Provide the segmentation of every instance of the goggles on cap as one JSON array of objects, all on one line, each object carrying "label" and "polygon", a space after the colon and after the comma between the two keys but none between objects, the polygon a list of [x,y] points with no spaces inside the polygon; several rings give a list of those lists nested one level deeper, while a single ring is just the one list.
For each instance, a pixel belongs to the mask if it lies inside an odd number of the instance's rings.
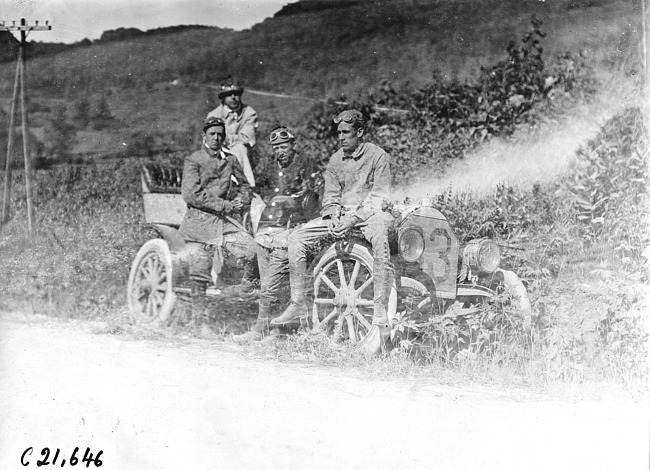
[{"label": "goggles on cap", "polygon": [[291,140],[295,140],[295,136],[286,128],[278,128],[273,130],[270,135],[269,140],[271,144],[277,143],[281,143],[285,141]]},{"label": "goggles on cap", "polygon": [[338,124],[342,121],[348,123],[360,122],[363,123],[364,121],[363,115],[359,111],[353,110],[347,110],[342,112],[333,119],[334,123]]},{"label": "goggles on cap", "polygon": [[203,131],[205,132],[208,128],[216,126],[221,127],[225,130],[225,125],[224,121],[220,118],[216,117],[210,117],[205,120],[203,126]]}]

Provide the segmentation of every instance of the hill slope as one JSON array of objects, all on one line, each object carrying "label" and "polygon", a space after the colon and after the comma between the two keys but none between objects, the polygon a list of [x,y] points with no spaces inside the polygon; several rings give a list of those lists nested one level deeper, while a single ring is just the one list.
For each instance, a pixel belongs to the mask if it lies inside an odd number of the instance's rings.
[{"label": "hill slope", "polygon": [[[349,0],[303,0],[286,6],[272,18],[241,32],[212,28],[136,38],[108,44],[101,43],[33,61],[40,74],[29,76],[33,86],[59,92],[88,87],[98,90],[108,86],[129,87],[182,78],[189,82],[214,83],[232,72],[249,86],[280,92],[297,92],[324,95],[365,89],[386,78],[399,85],[408,83],[417,86],[429,81],[435,69],[452,78],[472,77],[480,67],[503,55],[509,41],[519,39],[528,28],[533,14],[541,20],[547,36],[544,46],[547,54],[552,55],[569,50],[573,52],[586,51],[600,66],[609,67],[615,64],[627,67],[636,60],[640,18],[638,0],[558,0],[551,2],[532,0]],[[11,85],[10,66],[0,74],[4,88]]]}]

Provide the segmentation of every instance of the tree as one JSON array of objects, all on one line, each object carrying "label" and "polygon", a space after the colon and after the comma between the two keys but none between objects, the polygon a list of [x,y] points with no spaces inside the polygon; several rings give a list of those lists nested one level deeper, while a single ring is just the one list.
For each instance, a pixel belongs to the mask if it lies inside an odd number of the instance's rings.
[{"label": "tree", "polygon": [[45,145],[46,152],[55,158],[62,159],[68,157],[75,140],[76,130],[74,126],[67,121],[67,109],[65,105],[58,105],[54,110],[53,115],[46,124],[44,129]]},{"label": "tree", "polygon": [[95,110],[92,117],[93,124],[93,128],[97,130],[106,129],[114,119],[107,100],[105,95],[101,95],[96,105]]},{"label": "tree", "polygon": [[81,99],[75,102],[74,107],[74,119],[79,129],[85,129],[89,125],[90,121],[90,116],[91,106],[89,101],[86,97],[82,97]]}]

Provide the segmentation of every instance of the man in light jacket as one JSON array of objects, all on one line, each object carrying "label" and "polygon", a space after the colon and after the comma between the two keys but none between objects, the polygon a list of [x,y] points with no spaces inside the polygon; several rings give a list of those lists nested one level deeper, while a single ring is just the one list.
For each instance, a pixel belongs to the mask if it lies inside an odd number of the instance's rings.
[{"label": "man in light jacket", "polygon": [[324,175],[324,192],[320,217],[309,222],[292,232],[288,241],[288,251],[290,270],[291,302],[283,314],[271,320],[270,325],[285,325],[298,321],[307,321],[308,310],[305,297],[312,281],[307,271],[307,255],[309,250],[326,236],[343,237],[358,224],[364,236],[372,245],[373,265],[374,309],[372,326],[364,341],[363,348],[370,353],[376,353],[385,343],[390,333],[387,312],[389,298],[394,278],[394,269],[390,259],[389,232],[394,222],[391,212],[385,211],[390,195],[391,176],[389,156],[384,150],[374,144],[363,141],[365,122],[363,115],[358,110],[345,110],[334,118],[341,147],[330,159]]},{"label": "man in light jacket", "polygon": [[207,117],[218,117],[224,121],[226,128],[226,137],[225,144],[228,148],[237,158],[251,187],[255,187],[255,180],[250,161],[251,154],[256,142],[256,133],[258,125],[258,119],[257,112],[251,107],[243,103],[241,97],[245,89],[231,77],[221,84],[218,96],[221,101],[220,105],[208,113]]}]

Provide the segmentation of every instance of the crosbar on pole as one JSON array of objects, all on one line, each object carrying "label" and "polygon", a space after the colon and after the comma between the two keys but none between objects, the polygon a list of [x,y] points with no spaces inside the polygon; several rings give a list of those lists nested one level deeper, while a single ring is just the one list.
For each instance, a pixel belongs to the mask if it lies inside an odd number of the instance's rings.
[{"label": "crosbar on pole", "polygon": [[[32,195],[31,187],[32,185],[32,172],[28,141],[29,135],[27,115],[27,92],[25,83],[26,81],[26,36],[29,31],[47,31],[52,29],[47,20],[44,25],[39,25],[37,20],[34,25],[29,25],[23,17],[17,26],[14,20],[11,25],[7,25],[5,21],[0,21],[0,31],[19,31],[21,38],[20,43],[19,62],[20,93],[22,126],[23,144],[23,149],[25,168],[25,178],[28,224],[29,235],[33,233],[33,218]],[[10,198],[10,189],[5,188],[5,199],[3,202],[3,224],[10,215],[4,211],[6,206],[8,210],[8,202]],[[10,169],[5,175],[5,182],[11,182],[8,178],[10,174]],[[12,105],[13,110],[15,101],[15,96]],[[9,154],[6,159],[10,159]],[[10,132],[14,131],[13,127]]]}]

